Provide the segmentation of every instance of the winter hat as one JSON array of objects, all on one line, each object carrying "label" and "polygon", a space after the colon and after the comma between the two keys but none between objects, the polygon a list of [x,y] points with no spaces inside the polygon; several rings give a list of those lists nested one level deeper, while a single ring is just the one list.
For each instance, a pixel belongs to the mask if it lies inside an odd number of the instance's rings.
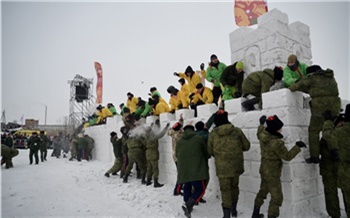
[{"label": "winter hat", "polygon": [[151,87],[150,90],[151,94],[154,90],[155,91],[158,89],[156,87]]},{"label": "winter hat", "polygon": [[228,114],[227,112],[223,110],[219,110],[215,115],[214,118],[214,122],[217,127],[223,125],[223,124],[227,124],[231,122],[228,121]]},{"label": "winter hat", "polygon": [[185,79],[183,78],[181,78],[177,81],[180,82],[182,84],[186,83],[185,82]]},{"label": "winter hat", "polygon": [[214,54],[213,53],[210,57],[210,60],[217,59],[217,56]]},{"label": "winter hat", "polygon": [[136,105],[140,107],[144,106],[146,102],[144,100],[140,99],[139,99],[138,103]]},{"label": "winter hat", "polygon": [[240,62],[237,62],[236,67],[236,69],[239,69],[244,70],[244,63],[242,61],[238,61]]},{"label": "winter hat", "polygon": [[291,62],[292,62],[296,63],[297,59],[297,56],[293,54],[291,54],[288,58],[288,63]]},{"label": "winter hat", "polygon": [[188,66],[185,71],[185,74],[190,73],[194,73],[194,72],[191,66]]},{"label": "winter hat", "polygon": [[277,80],[282,80],[283,76],[283,68],[280,66],[275,66],[274,71],[274,79]]},{"label": "winter hat", "polygon": [[194,126],[191,125],[187,125],[183,128],[184,130],[188,129],[192,129],[194,131],[195,130]]},{"label": "winter hat", "polygon": [[196,89],[200,89],[203,88],[203,84],[202,83],[198,83],[196,86]]},{"label": "winter hat", "polygon": [[152,99],[150,97],[148,103],[151,107],[151,105],[155,105],[155,101]]},{"label": "winter hat", "polygon": [[102,105],[97,105],[99,106],[95,109],[100,110],[103,108]]},{"label": "winter hat", "polygon": [[344,121],[346,122],[350,122],[350,104],[348,104],[346,105],[345,116]]},{"label": "winter hat", "polygon": [[171,85],[171,87],[170,85],[167,89],[167,91],[169,94],[173,93],[173,92],[176,88],[175,87]]},{"label": "winter hat", "polygon": [[121,109],[124,105],[124,103],[121,103],[119,106]]},{"label": "winter hat", "polygon": [[283,123],[277,116],[278,115],[273,115],[275,116],[269,116],[266,120],[267,127],[266,130],[270,132],[276,132],[282,128],[284,124]]},{"label": "winter hat", "polygon": [[196,123],[195,126],[196,130],[198,131],[199,130],[203,130],[205,126],[205,124],[201,121],[200,121]]},{"label": "winter hat", "polygon": [[176,122],[172,127],[173,130],[178,131],[181,129],[182,125],[178,122]]},{"label": "winter hat", "polygon": [[110,133],[110,136],[113,137],[116,135],[117,135],[117,133],[113,131],[113,132]]},{"label": "winter hat", "polygon": [[307,66],[306,73],[307,74],[315,72],[322,71],[323,71],[321,67],[318,65],[312,65],[308,67]]},{"label": "winter hat", "polygon": [[128,97],[129,95],[132,96],[134,95],[130,92],[128,92],[127,95]]}]

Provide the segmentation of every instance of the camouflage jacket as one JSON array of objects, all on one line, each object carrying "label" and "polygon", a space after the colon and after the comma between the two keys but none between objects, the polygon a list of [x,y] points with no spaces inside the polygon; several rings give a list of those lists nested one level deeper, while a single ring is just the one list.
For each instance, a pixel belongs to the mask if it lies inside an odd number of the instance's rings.
[{"label": "camouflage jacket", "polygon": [[311,103],[310,103],[312,115],[322,117],[322,113],[327,110],[331,110],[332,114],[335,115],[339,114],[341,105],[341,101],[338,95],[339,95],[338,86],[336,80],[335,80],[333,71],[330,69],[325,70],[327,71],[318,72],[307,74],[307,77],[302,79],[298,82],[290,85],[289,89],[292,91],[301,91],[309,94],[312,99]]},{"label": "camouflage jacket", "polygon": [[118,139],[117,135],[116,135],[112,137],[111,137],[110,141],[111,141],[113,148],[113,150],[115,158],[119,158],[122,157],[122,139]]},{"label": "camouflage jacket", "polygon": [[143,153],[145,150],[145,141],[144,137],[140,136],[136,136],[132,137],[129,137],[127,140],[128,155],[133,155],[138,153],[141,152]]},{"label": "camouflage jacket", "polygon": [[176,153],[176,145],[177,141],[181,138],[183,132],[182,129],[177,131],[173,130],[175,129],[170,128],[168,131],[167,135],[171,137],[172,139],[172,155],[174,162],[177,162]]},{"label": "camouflage jacket", "polygon": [[261,96],[261,94],[269,91],[271,86],[274,84],[274,71],[270,69],[266,69],[262,71],[251,72],[243,81],[242,88],[243,94],[251,94],[255,96]]},{"label": "camouflage jacket", "polygon": [[159,160],[159,152],[158,147],[159,145],[158,140],[164,136],[166,132],[167,128],[166,126],[161,132],[157,134],[156,134],[153,129],[150,133],[146,134],[145,140],[146,148],[146,159],[149,160]]},{"label": "camouflage jacket", "polygon": [[338,185],[341,189],[350,190],[350,182],[349,184],[350,176],[350,122],[346,122],[341,126],[337,127],[333,129],[333,125],[332,121],[327,120],[324,124],[323,131],[323,138],[325,139],[332,149],[339,149],[339,157],[340,159],[338,169]]},{"label": "camouflage jacket", "polygon": [[262,178],[280,178],[283,165],[282,159],[286,161],[292,160],[301,150],[297,145],[293,146],[289,152],[283,143],[285,142],[280,139],[284,137],[280,133],[272,134],[265,130],[264,126],[260,125],[257,132],[257,136],[260,142],[261,156],[261,163],[259,172],[260,172]]},{"label": "camouflage jacket", "polygon": [[213,130],[209,135],[208,144],[208,153],[215,158],[216,173],[219,178],[225,178],[237,176],[241,175],[244,171],[243,151],[248,151],[250,148],[250,143],[244,134],[241,129],[236,127],[230,123],[229,124],[225,124],[215,128]]}]

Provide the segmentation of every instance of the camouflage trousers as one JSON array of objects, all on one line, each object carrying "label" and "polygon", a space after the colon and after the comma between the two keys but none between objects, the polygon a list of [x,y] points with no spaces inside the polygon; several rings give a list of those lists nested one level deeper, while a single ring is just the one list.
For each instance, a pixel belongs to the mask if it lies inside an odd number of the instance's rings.
[{"label": "camouflage trousers", "polygon": [[322,179],[324,187],[325,201],[327,213],[330,214],[328,215],[335,218],[339,218],[341,214],[340,215],[340,210],[338,194],[337,180],[337,176],[335,175],[327,175],[329,176],[322,175]]},{"label": "camouflage trousers", "polygon": [[77,150],[77,144],[75,144],[73,143],[71,147],[71,157],[76,158],[77,158],[77,152],[78,148]]},{"label": "camouflage trousers", "polygon": [[323,117],[315,116],[311,116],[310,122],[308,130],[309,146],[310,156],[313,157],[319,157],[320,151],[320,133],[322,130],[324,122],[324,118]]},{"label": "camouflage trousers", "polygon": [[233,203],[237,203],[238,202],[239,190],[238,183],[239,185],[239,176],[234,176],[236,177],[223,178],[219,178],[220,190],[221,191],[222,205],[223,208],[231,208]]},{"label": "camouflage trousers", "polygon": [[159,175],[159,173],[158,160],[147,160],[147,178],[152,178],[152,174],[154,179],[158,179]]},{"label": "camouflage trousers", "polygon": [[12,166],[13,165],[12,162],[12,158],[18,155],[19,153],[20,152],[16,149],[11,148],[6,146],[2,146],[1,151],[2,160],[1,160],[3,165],[4,162],[7,169],[8,168]]},{"label": "camouflage trousers", "polygon": [[121,171],[121,173],[124,174],[123,170],[124,171],[123,167],[122,169],[123,161],[122,157],[118,157],[120,158],[116,158],[113,165],[107,172],[107,173],[111,174],[113,173],[117,173],[120,169]]},{"label": "camouflage trousers", "polygon": [[146,174],[146,170],[147,168],[146,163],[146,159],[144,151],[140,149],[136,149],[132,150],[130,149],[128,153],[128,161],[129,161],[128,165],[126,169],[126,175],[128,175],[130,174],[133,167],[134,163],[138,163],[137,164],[140,170],[141,176],[142,177],[144,177]]},{"label": "camouflage trousers", "polygon": [[259,207],[264,204],[264,199],[266,199],[268,193],[270,193],[271,197],[271,198],[268,210],[268,215],[278,217],[279,215],[279,208],[282,204],[283,200],[283,197],[280,178],[261,178],[260,190],[259,191],[255,199],[255,205]]}]

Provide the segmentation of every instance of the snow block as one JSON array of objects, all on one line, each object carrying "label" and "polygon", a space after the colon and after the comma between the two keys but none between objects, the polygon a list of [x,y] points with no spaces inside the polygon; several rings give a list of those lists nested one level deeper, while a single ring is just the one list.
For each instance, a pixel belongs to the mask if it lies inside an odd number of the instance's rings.
[{"label": "snow block", "polygon": [[274,22],[278,21],[282,23],[287,24],[289,23],[289,19],[287,14],[282,12],[281,11],[277,9],[274,9],[262,15],[263,16],[258,17],[258,21],[259,27],[263,26],[270,22]]},{"label": "snow block", "polygon": [[178,120],[180,119],[180,116],[182,113],[183,119],[189,119],[194,118],[194,110],[190,109],[181,109],[176,111],[175,112],[175,119]]},{"label": "snow block", "polygon": [[209,117],[214,113],[218,111],[218,107],[217,105],[213,103],[214,104],[208,104],[197,106],[197,117],[201,117],[199,118],[205,117]]},{"label": "snow block", "polygon": [[161,113],[159,116],[160,122],[167,122],[174,121],[175,119],[175,114],[171,113]]},{"label": "snow block", "polygon": [[304,103],[303,100],[303,94],[300,92],[291,92],[289,89],[286,88],[282,89],[265,93],[262,94],[263,109],[275,108],[280,107],[292,107],[303,108]]},{"label": "snow block", "polygon": [[226,110],[229,114],[234,113],[240,113],[244,111],[245,111],[241,104],[243,102],[247,99],[244,98],[238,98],[236,99],[226,100],[224,104],[225,112]]}]

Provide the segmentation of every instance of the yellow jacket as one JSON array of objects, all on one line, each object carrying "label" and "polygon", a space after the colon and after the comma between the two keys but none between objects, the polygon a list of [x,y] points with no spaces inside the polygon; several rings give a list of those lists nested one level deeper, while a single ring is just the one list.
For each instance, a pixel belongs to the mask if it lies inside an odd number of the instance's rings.
[{"label": "yellow jacket", "polygon": [[98,123],[99,123],[104,119],[108,117],[112,117],[113,115],[109,109],[105,107],[101,109],[103,110],[101,111],[97,111],[96,113],[98,117],[97,122]]},{"label": "yellow jacket", "polygon": [[181,103],[182,104],[182,108],[188,108],[190,101],[189,97],[187,96],[180,90],[175,97],[175,95],[174,95],[170,97],[169,103],[171,107],[171,111],[173,110],[177,110],[180,108],[178,107]]},{"label": "yellow jacket", "polygon": [[127,102],[127,106],[130,110],[131,115],[136,109],[136,105],[138,102],[138,98],[134,97],[130,100],[128,98]]},{"label": "yellow jacket", "polygon": [[186,79],[190,88],[190,91],[191,93],[196,92],[196,85],[199,83],[201,83],[201,79],[199,75],[196,73],[193,74],[192,78],[187,76],[185,73],[179,73],[179,77],[184,78]]},{"label": "yellow jacket", "polygon": [[211,104],[213,101],[213,95],[211,89],[207,88],[209,87],[204,87],[204,89],[202,93],[203,94],[201,94],[197,92],[196,93],[193,98],[192,101],[195,105],[200,100],[206,104]]},{"label": "yellow jacket", "polygon": [[186,97],[188,98],[191,92],[190,91],[190,86],[188,84],[184,84],[183,86],[182,84],[181,90]]},{"label": "yellow jacket", "polygon": [[153,108],[153,115],[158,115],[162,113],[170,112],[170,109],[168,104],[163,102],[159,102],[156,106],[157,107]]}]

